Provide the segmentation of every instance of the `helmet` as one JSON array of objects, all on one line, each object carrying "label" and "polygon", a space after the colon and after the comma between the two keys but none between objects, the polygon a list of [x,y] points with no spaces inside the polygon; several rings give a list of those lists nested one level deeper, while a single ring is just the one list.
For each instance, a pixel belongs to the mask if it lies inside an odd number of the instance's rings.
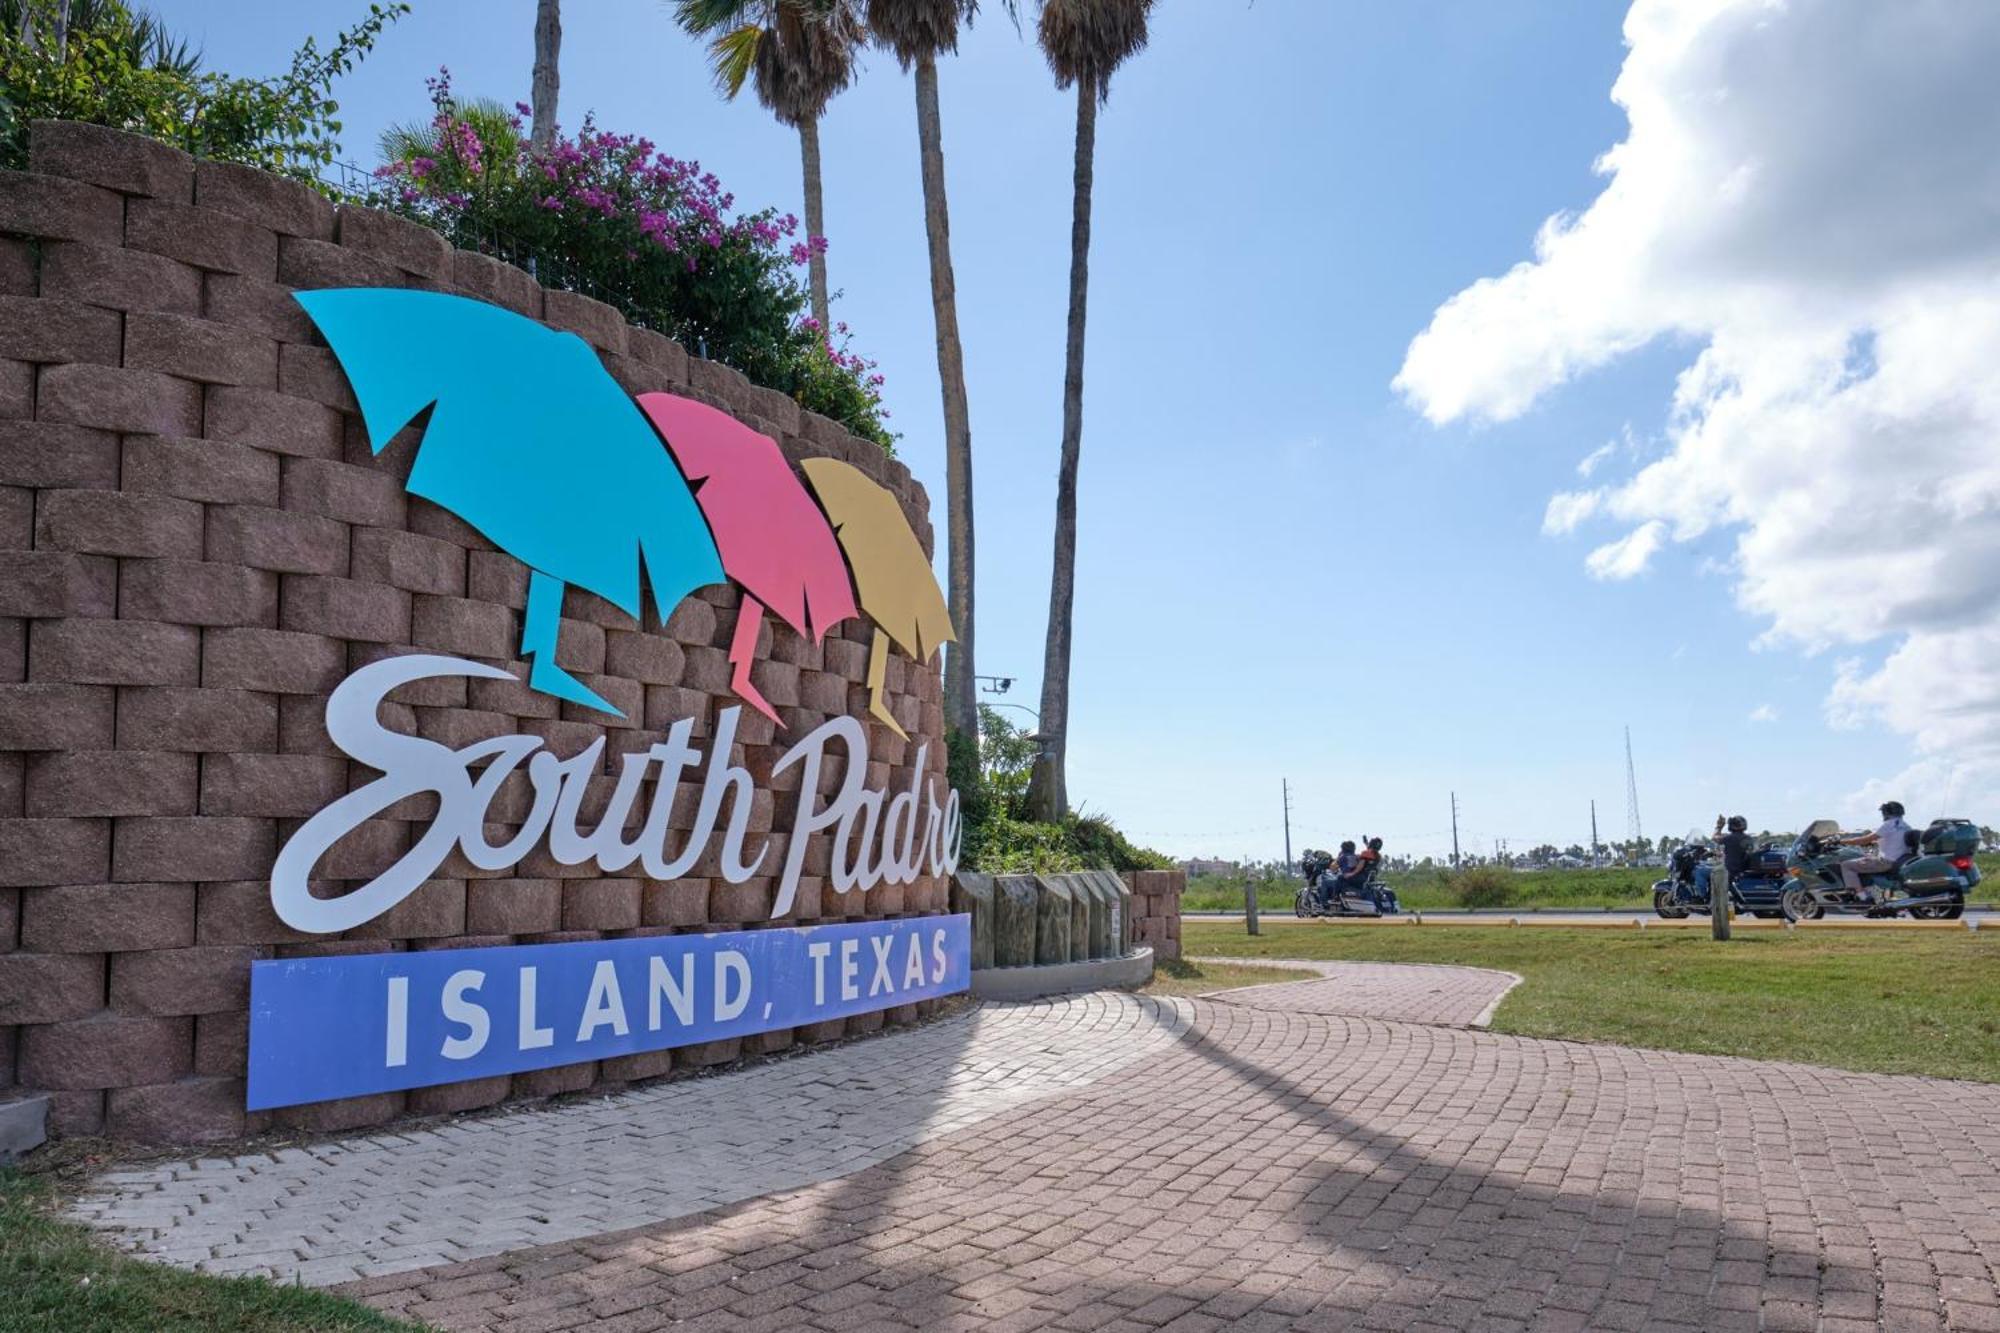
[{"label": "helmet", "polygon": [[1367,845],[1370,850],[1378,851],[1382,848],[1383,842],[1380,837],[1371,837],[1367,839]]},{"label": "helmet", "polygon": [[1905,809],[1901,802],[1894,801],[1887,801],[1880,806],[1880,813],[1886,818],[1901,818],[1905,813]]},{"label": "helmet", "polygon": [[1727,827],[1730,832],[1740,833],[1747,831],[1747,819],[1740,815],[1730,816],[1727,822]]},{"label": "helmet", "polygon": [[1344,853],[1353,853],[1355,850],[1355,843],[1351,840],[1344,840],[1340,845],[1340,851]]}]

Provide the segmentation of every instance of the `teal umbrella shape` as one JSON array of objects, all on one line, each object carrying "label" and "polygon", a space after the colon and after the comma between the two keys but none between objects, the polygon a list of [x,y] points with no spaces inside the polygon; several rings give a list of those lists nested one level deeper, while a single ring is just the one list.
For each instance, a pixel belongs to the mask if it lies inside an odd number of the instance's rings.
[{"label": "teal umbrella shape", "polygon": [[662,620],[690,591],[726,577],[708,527],[684,479],[650,424],[582,340],[486,302],[423,290],[362,288],[295,293],[339,360],[359,402],[371,447],[376,452],[427,407],[433,407],[406,488],[459,516],[532,571],[520,650],[532,663],[529,685],[542,692],[614,714],[619,711],[556,665],[554,658],[565,584],[585,588],[637,618],[643,565]]}]

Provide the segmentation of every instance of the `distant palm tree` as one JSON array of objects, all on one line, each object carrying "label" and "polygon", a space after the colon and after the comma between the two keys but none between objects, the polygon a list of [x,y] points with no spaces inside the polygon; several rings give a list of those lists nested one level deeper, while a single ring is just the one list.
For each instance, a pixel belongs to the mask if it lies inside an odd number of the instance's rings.
[{"label": "distant palm tree", "polygon": [[189,77],[199,72],[202,52],[168,30],[162,20],[147,9],[119,4],[114,0],[64,0],[53,14],[43,14],[35,0],[0,0],[0,31],[12,32],[23,44],[39,44],[41,38],[35,19],[45,16],[51,20],[47,35],[51,45],[66,57],[67,37],[80,33],[117,40],[132,65]]},{"label": "distant palm tree", "polygon": [[812,314],[824,337],[831,332],[827,270],[823,251],[812,239],[825,237],[821,163],[818,123],[829,101],[851,83],[864,30],[856,0],[675,0],[676,20],[691,34],[710,39],[711,60],[718,86],[732,100],[752,81],[759,100],[782,123],[795,128],[800,136]]},{"label": "distant palm tree", "polygon": [[1062,425],[1052,577],[1039,722],[1044,739],[1029,786],[1028,807],[1032,818],[1054,822],[1067,812],[1065,761],[1073,619],[1076,530],[1076,493],[1081,431],[1088,268],[1096,116],[1099,105],[1108,99],[1110,77],[1117,67],[1146,44],[1152,0],[1042,0],[1037,37],[1060,88],[1077,87],[1071,263]]},{"label": "distant palm tree", "polygon": [[948,587],[950,615],[958,637],[946,657],[944,703],[945,722],[953,729],[976,737],[978,722],[975,675],[974,536],[971,440],[962,346],[957,323],[938,97],[937,56],[956,51],[959,31],[976,13],[977,0],[865,0],[867,25],[876,41],[894,54],[904,69],[914,71],[922,180],[945,433],[948,522]]},{"label": "distant palm tree", "polygon": [[531,73],[531,143],[538,152],[546,152],[553,146],[557,127],[556,121],[559,85],[559,56],[561,39],[560,0],[538,0],[534,37],[534,61]]}]

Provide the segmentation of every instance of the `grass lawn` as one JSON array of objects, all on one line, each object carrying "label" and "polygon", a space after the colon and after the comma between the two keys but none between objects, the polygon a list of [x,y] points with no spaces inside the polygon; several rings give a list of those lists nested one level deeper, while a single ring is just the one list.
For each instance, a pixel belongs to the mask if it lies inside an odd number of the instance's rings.
[{"label": "grass lawn", "polygon": [[1189,955],[1422,962],[1494,967],[1524,977],[1494,1015],[1494,1031],[1791,1061],[1865,1071],[1916,1074],[2000,1082],[2000,932],[1744,932],[1724,944],[1696,931],[1652,932],[1547,928],[1294,926],[1249,939],[1237,923],[1183,920],[1183,949]]},{"label": "grass lawn", "polygon": [[84,1227],[60,1220],[53,1213],[53,1190],[48,1181],[0,1169],[0,1333],[228,1333],[292,1333],[309,1330],[387,1332],[417,1327],[387,1318],[356,1303],[310,1289],[281,1286],[262,1279],[208,1277],[137,1260],[113,1250]]},{"label": "grass lawn", "polygon": [[1138,990],[1140,994],[1171,996],[1197,996],[1220,990],[1278,982],[1309,979],[1310,974],[1292,969],[1176,959],[1156,961],[1153,980]]},{"label": "grass lawn", "polygon": [[[1517,892],[1509,910],[1629,908],[1651,908],[1653,883],[1668,873],[1664,868],[1608,868],[1596,869],[1557,869],[1509,873]],[[1417,910],[1454,910],[1460,906],[1439,870],[1388,872],[1386,882],[1395,889],[1404,908]],[[1230,876],[1192,876],[1182,899],[1182,911],[1224,911],[1241,913],[1244,905],[1244,879]],[[1258,882],[1260,911],[1291,914],[1299,879],[1272,879]],[[1984,879],[1971,895],[1974,902],[2000,903],[2000,854],[1984,853],[1977,858]]]}]

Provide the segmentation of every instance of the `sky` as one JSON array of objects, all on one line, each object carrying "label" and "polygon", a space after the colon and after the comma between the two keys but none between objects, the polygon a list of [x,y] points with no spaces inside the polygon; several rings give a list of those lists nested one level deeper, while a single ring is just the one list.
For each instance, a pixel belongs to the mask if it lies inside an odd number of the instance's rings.
[{"label": "sky", "polygon": [[[1435,0],[1423,5],[1161,0],[1147,49],[1116,76],[1098,127],[1068,783],[1072,801],[1168,853],[1274,858],[1285,854],[1281,784],[1290,784],[1293,849],[1373,832],[1414,856],[1449,852],[1453,793],[1465,851],[1570,843],[1627,836],[1625,729],[1629,726],[1643,832],[1684,834],[1726,811],[1780,830],[1826,816],[1861,826],[1881,798],[1993,822],[2000,789],[2000,454],[2000,155],[2000,10],[1973,0],[1641,0],[1630,9],[1562,0]],[[971,407],[978,534],[978,670],[1015,680],[995,701],[1032,726],[1045,635],[1068,275],[1074,97],[1057,91],[1032,41],[991,2],[940,77],[952,238]],[[943,533],[942,437],[910,78],[874,52],[822,126],[834,312],[884,372],[899,454],[928,488]],[[728,105],[658,0],[569,0],[563,20],[561,119],[639,133],[717,173],[742,205],[801,209],[797,139],[746,97]],[[346,158],[370,166],[382,127],[428,114],[424,77],[447,65],[460,93],[524,101],[532,58],[533,0],[421,0],[339,87]],[[325,39],[364,5],[165,0],[155,6],[221,70],[276,73],[308,30]]]}]

